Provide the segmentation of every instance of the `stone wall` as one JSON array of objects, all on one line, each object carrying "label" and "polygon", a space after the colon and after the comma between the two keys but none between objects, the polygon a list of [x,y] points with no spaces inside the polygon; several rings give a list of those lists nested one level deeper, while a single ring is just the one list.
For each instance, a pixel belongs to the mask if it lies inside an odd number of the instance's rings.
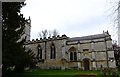
[{"label": "stone wall", "polygon": [[[38,62],[37,66],[38,66],[43,69],[46,68],[57,68],[66,69],[64,68],[70,69],[74,69],[78,68],[79,69],[83,69],[84,71],[85,67],[84,60],[87,59],[88,59],[89,65],[89,70],[96,70],[101,68],[101,66],[107,68],[105,67],[116,68],[114,57],[114,51],[112,49],[112,39],[111,41],[110,37],[100,38],[89,40],[80,40],[72,41],[68,41],[69,37],[67,37],[64,35],[60,37],[58,36],[53,38],[43,39],[38,40],[38,39],[30,41],[29,40],[26,44],[26,48],[31,49],[32,49],[32,50],[36,55],[37,57],[38,48],[37,48],[39,44],[42,49],[42,59],[44,59],[44,62]],[[77,53],[77,60],[75,61],[70,61],[70,52],[72,52],[68,50],[73,47],[74,48],[76,53]],[[52,44],[54,44],[56,49],[56,57],[55,59],[51,59],[50,57],[50,53],[51,49],[50,48]],[[46,44],[46,60],[45,57],[45,42]],[[107,66],[107,59],[108,61],[108,65],[110,66]],[[108,53],[108,58],[107,56]]]}]

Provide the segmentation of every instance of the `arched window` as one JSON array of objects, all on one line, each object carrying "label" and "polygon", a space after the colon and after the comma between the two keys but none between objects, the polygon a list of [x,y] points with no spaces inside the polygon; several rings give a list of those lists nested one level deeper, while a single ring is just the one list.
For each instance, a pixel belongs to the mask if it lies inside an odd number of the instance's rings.
[{"label": "arched window", "polygon": [[73,57],[74,55],[74,61],[77,61],[77,53],[75,51]]},{"label": "arched window", "polygon": [[38,45],[38,54],[37,52],[38,59],[42,59],[42,49],[40,45]]},{"label": "arched window", "polygon": [[72,62],[73,58],[73,52],[70,52],[70,59]]},{"label": "arched window", "polygon": [[70,54],[70,61],[77,61],[77,56],[76,49],[73,47],[72,46],[69,50]]},{"label": "arched window", "polygon": [[51,48],[49,49],[51,49],[50,54],[50,59],[55,59],[56,57],[56,51],[55,46],[52,42]]}]

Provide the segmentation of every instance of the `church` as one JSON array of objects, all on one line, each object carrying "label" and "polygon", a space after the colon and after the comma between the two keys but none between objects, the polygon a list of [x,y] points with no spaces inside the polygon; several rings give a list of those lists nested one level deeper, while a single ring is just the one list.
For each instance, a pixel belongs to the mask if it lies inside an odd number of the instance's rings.
[{"label": "church", "polygon": [[72,38],[65,35],[59,36],[59,35],[55,37],[55,36],[42,39],[43,38],[37,39],[30,41],[30,32],[31,22],[28,23],[26,30],[26,37],[27,39],[25,45],[26,49],[30,49],[35,53],[35,57],[37,57],[37,60],[39,62],[35,65],[41,69],[72,69],[89,70],[100,70],[102,68],[116,68],[116,64],[114,56],[114,52],[112,46],[112,41],[111,36],[108,31],[100,34],[96,34],[87,36],[79,37],[72,37]]}]

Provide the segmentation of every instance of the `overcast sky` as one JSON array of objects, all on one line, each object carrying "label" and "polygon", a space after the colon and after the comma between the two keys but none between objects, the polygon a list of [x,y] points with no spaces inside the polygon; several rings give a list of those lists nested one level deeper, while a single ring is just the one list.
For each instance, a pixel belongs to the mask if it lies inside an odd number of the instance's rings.
[{"label": "overcast sky", "polygon": [[41,30],[45,30],[46,29],[51,30],[55,29],[58,30],[60,35],[65,34],[69,37],[78,37],[82,36],[98,34],[103,32],[104,31],[102,30],[107,31],[107,29],[112,36],[112,38],[116,40],[115,30],[113,22],[114,18],[113,14],[112,16],[112,11],[114,10],[113,6],[115,5],[115,0],[26,0],[26,6],[22,8],[21,12],[23,13],[26,19],[28,19],[30,15],[31,19],[31,39],[34,39],[39,38],[38,35],[38,34]]}]

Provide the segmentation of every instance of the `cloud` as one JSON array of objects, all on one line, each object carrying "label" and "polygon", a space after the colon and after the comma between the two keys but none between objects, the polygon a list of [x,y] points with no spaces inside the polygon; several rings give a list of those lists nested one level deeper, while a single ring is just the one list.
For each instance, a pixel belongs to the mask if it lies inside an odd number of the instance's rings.
[{"label": "cloud", "polygon": [[31,34],[31,38],[36,38],[39,36],[36,34],[42,30],[46,29],[50,30],[55,29],[59,30],[60,35],[61,34],[65,34],[69,36],[69,37],[73,37],[78,36],[94,34],[98,33],[102,33],[102,31],[107,29],[106,26],[107,25],[109,25],[107,15],[106,11],[107,13],[106,8],[108,8],[108,6],[106,6],[106,0],[34,0],[28,0],[26,1],[27,5],[22,9],[22,12],[27,19],[30,15],[31,16],[32,24]]}]

